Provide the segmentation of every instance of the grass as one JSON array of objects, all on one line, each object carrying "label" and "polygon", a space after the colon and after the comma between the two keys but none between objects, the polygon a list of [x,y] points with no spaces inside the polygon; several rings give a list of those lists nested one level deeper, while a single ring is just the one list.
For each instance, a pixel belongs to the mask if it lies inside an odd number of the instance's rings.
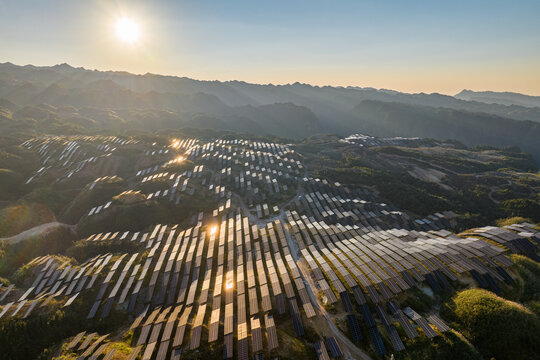
[{"label": "grass", "polygon": [[513,268],[516,279],[515,283],[504,290],[507,298],[527,304],[531,303],[533,309],[537,308],[536,304],[540,298],[540,264],[525,256],[516,254],[512,254],[510,257],[515,264]]},{"label": "grass", "polygon": [[525,218],[517,216],[515,217],[503,218],[496,220],[496,224],[498,227],[502,227],[510,225],[517,224],[525,222],[532,223],[532,220],[528,218]]},{"label": "grass", "polygon": [[47,206],[36,203],[20,203],[22,204],[13,205],[0,210],[0,237],[7,237],[15,235],[21,232],[41,224],[51,222],[55,220],[55,215]]}]

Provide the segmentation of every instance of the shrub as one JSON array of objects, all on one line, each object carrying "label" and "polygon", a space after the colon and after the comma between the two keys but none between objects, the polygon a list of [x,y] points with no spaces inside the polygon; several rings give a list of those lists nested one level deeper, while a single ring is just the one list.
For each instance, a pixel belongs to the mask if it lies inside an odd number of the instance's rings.
[{"label": "shrub", "polygon": [[517,224],[525,222],[532,222],[532,220],[531,219],[515,216],[517,217],[504,218],[496,220],[496,225],[499,227],[503,227],[509,225]]},{"label": "shrub", "polygon": [[494,357],[498,360],[513,359],[530,359],[535,358],[540,350],[540,321],[537,315],[519,304],[504,299],[488,291],[479,289],[469,289],[459,293],[444,306],[444,315],[453,321],[453,325],[458,328],[467,339],[473,343],[483,356],[487,358]]},{"label": "shrub", "polygon": [[519,300],[525,302],[525,301],[536,300],[540,299],[540,264],[534,261],[527,257],[520,255],[514,254],[510,256],[512,260],[516,264],[515,266],[520,276],[523,281],[523,288]]},{"label": "shrub", "polygon": [[515,199],[503,201],[501,204],[501,208],[510,216],[516,216],[530,218],[534,221],[540,221],[540,205],[538,201],[524,198],[519,199]]},{"label": "shrub", "polygon": [[429,360],[433,359],[442,360],[478,360],[482,359],[479,353],[463,339],[452,330],[434,338],[430,339],[421,331],[418,337],[411,339],[407,338],[404,342],[406,349],[394,355],[396,360]]},{"label": "shrub", "polygon": [[4,256],[0,258],[0,274],[4,275],[14,273],[21,265],[38,256],[63,253],[77,239],[75,234],[68,228],[59,226],[43,234],[32,236],[13,244],[4,245]]}]

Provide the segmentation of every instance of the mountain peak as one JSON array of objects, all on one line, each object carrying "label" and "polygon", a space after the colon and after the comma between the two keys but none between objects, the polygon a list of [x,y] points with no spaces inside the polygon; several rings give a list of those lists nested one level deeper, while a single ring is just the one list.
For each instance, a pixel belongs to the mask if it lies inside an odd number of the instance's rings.
[{"label": "mountain peak", "polygon": [[53,66],[52,67],[52,68],[57,69],[76,69],[67,63],[60,63],[62,64],[57,64]]}]

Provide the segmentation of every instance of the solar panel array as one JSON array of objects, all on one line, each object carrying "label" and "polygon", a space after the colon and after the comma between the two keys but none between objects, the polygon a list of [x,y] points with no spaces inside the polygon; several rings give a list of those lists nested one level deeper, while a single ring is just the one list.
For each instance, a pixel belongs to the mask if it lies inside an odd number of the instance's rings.
[{"label": "solar panel array", "polygon": [[[93,137],[51,137],[29,140],[24,146],[39,153],[44,167],[33,178],[41,176],[51,168],[62,168],[65,174],[83,171],[92,158],[111,156],[121,146],[139,146],[144,158],[144,166],[134,172],[125,191],[105,202],[88,210],[87,216],[101,215],[118,205],[118,197],[144,194],[142,201],[168,201],[182,207],[183,199],[198,194],[214,200],[218,206],[209,212],[191,214],[190,226],[156,224],[142,231],[114,230],[91,234],[85,242],[137,242],[142,249],[112,254],[100,254],[79,265],[62,262],[51,256],[36,258],[30,264],[35,275],[32,285],[14,298],[14,286],[0,287],[0,316],[29,316],[37,305],[44,306],[54,299],[64,306],[70,306],[84,290],[96,290],[87,318],[108,317],[114,310],[125,311],[134,318],[130,328],[134,333],[132,358],[180,359],[184,351],[196,350],[207,344],[221,342],[224,348],[223,358],[261,358],[263,353],[280,347],[275,315],[285,315],[290,319],[295,336],[304,336],[306,321],[326,313],[318,301],[338,305],[345,311],[349,331],[354,341],[360,341],[366,332],[377,354],[384,355],[387,351],[381,332],[385,332],[394,351],[405,349],[395,326],[397,322],[408,338],[416,338],[420,330],[430,338],[450,329],[435,313],[424,317],[410,308],[400,309],[394,299],[417,285],[428,286],[438,294],[461,276],[471,276],[482,287],[499,292],[501,281],[513,282],[505,268],[513,264],[506,255],[510,252],[536,255],[540,235],[531,224],[517,224],[504,228],[486,227],[458,236],[447,230],[456,215],[451,212],[440,212],[415,220],[390,204],[383,203],[373,191],[365,188],[350,188],[327,180],[307,177],[300,155],[286,145],[237,139],[205,142],[197,139],[175,139],[170,145],[142,144],[130,138],[97,136]],[[68,345],[85,357],[110,356],[105,340],[96,334],[80,333]],[[343,352],[335,336],[314,344],[319,359],[342,356]],[[100,176],[88,185],[88,191],[115,177]],[[177,169],[186,160],[193,162],[193,169]],[[149,184],[158,185],[160,190],[147,191]]]},{"label": "solar panel array", "polygon": [[[149,246],[139,252],[119,255],[106,254],[95,257],[80,266],[71,268],[65,264],[57,265],[53,258],[38,259],[35,263],[44,264],[33,286],[26,292],[40,294],[34,301],[42,301],[48,297],[68,296],[64,306],[68,306],[80,291],[94,286],[98,291],[87,318],[107,317],[115,307],[135,314],[135,319],[130,329],[139,334],[133,345],[140,346],[144,358],[155,356],[163,358],[184,348],[193,350],[199,348],[202,341],[211,342],[223,338],[227,357],[232,357],[235,349],[241,359],[279,346],[273,311],[290,312],[298,336],[303,335],[303,317],[310,318],[316,314],[296,264],[292,257],[281,222],[277,220],[260,229],[250,223],[248,218],[232,214],[221,222],[197,226],[180,231],[176,226],[156,225],[146,238]],[[106,238],[130,240],[136,238],[125,233],[109,234]],[[49,283],[51,274],[60,274],[51,287],[39,285]],[[53,291],[59,288],[63,291],[57,294]],[[101,272],[105,277],[97,277]]]},{"label": "solar panel array", "polygon": [[119,148],[136,145],[139,141],[129,137],[123,137],[99,135],[88,136],[78,135],[72,136],[45,136],[30,139],[20,144],[28,150],[35,151],[39,155],[42,167],[35,172],[31,177],[26,180],[26,184],[28,184],[52,170],[56,170],[60,169],[62,174],[56,178],[56,182],[71,178],[72,176],[85,170],[91,171],[95,174],[99,174],[104,171],[111,170],[106,168],[112,165],[106,160]]}]

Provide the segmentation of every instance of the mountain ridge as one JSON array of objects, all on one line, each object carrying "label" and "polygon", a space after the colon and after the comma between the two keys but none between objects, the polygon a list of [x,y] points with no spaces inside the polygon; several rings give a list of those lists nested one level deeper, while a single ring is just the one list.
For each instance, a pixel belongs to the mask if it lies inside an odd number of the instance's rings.
[{"label": "mountain ridge", "polygon": [[[202,81],[183,77],[149,74],[139,75],[121,71],[102,71],[77,68],[65,63],[47,67],[30,65],[20,66],[4,62],[0,67],[0,97],[21,107],[48,104],[57,107],[93,108],[103,110],[114,110],[124,120],[107,125],[107,116],[90,119],[101,126],[114,127],[126,125],[156,130],[161,125],[169,127],[193,126],[299,139],[321,133],[334,133],[344,136],[370,126],[375,126],[378,135],[431,136],[446,139],[451,136],[470,145],[521,146],[540,160],[540,150],[529,138],[537,134],[536,124],[540,124],[540,108],[515,105],[488,104],[480,101],[469,101],[438,93],[425,93],[409,94],[386,89],[379,90],[371,88],[318,86],[298,83],[279,85],[252,84],[242,81]],[[366,101],[385,103],[385,111],[391,115],[390,121],[379,120],[377,127],[367,115],[374,108],[366,108]],[[411,134],[400,124],[410,122],[410,113],[417,113],[426,124],[426,128],[418,128],[419,134]],[[483,124],[487,131],[476,131],[480,136],[470,141],[467,132],[478,127],[475,123]],[[359,106],[364,108],[366,113],[359,112]],[[394,111],[397,106],[402,113]],[[373,113],[376,119],[380,113]],[[487,132],[492,133],[488,140]]]},{"label": "mountain ridge", "polygon": [[459,99],[466,100],[473,100],[490,104],[493,103],[504,105],[514,105],[528,107],[540,107],[540,96],[535,96],[513,92],[478,91],[474,91],[465,89],[453,96]]}]

